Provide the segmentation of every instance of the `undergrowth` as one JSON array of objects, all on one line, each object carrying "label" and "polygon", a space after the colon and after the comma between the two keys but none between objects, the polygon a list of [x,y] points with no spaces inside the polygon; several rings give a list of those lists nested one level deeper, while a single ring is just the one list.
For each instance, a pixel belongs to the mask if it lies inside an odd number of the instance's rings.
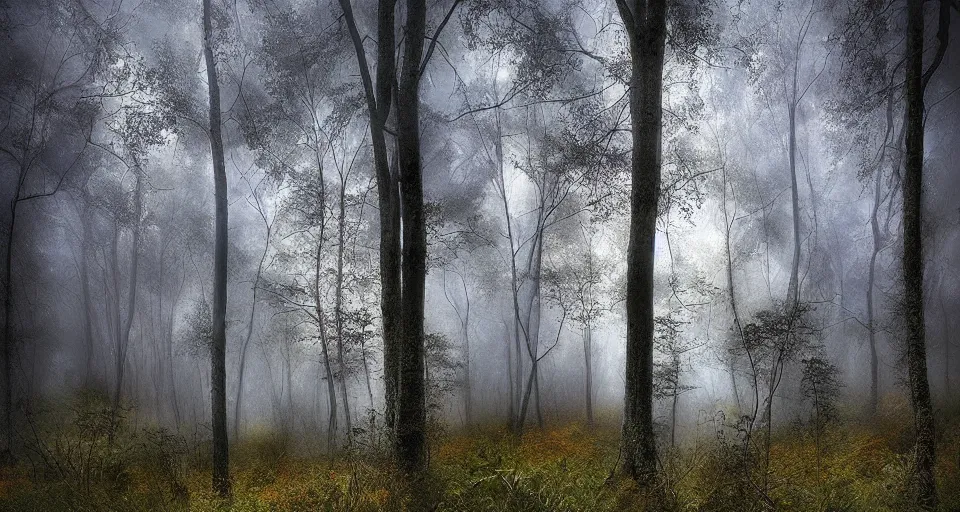
[{"label": "undergrowth", "polygon": [[[619,433],[613,424],[593,428],[577,423],[530,431],[519,437],[495,427],[438,435],[432,450],[429,472],[411,478],[397,472],[384,449],[365,448],[347,451],[335,457],[311,455],[290,437],[266,430],[253,431],[231,449],[232,501],[227,504],[210,493],[210,470],[204,440],[188,439],[162,429],[135,427],[122,414],[117,417],[95,399],[83,398],[66,407],[50,406],[58,413],[32,416],[19,463],[0,472],[0,510],[22,512],[91,511],[377,511],[381,510],[482,511],[612,511],[616,510],[691,511],[811,510],[816,511],[908,511],[906,485],[910,476],[910,413],[901,406],[889,407],[871,422],[845,421],[816,438],[800,423],[774,430],[769,471],[763,472],[754,452],[743,445],[735,430],[717,424],[684,443],[683,449],[662,449],[660,485],[645,491],[615,472],[619,459]],[[960,510],[960,413],[945,410],[941,421],[937,472],[942,511]]]}]

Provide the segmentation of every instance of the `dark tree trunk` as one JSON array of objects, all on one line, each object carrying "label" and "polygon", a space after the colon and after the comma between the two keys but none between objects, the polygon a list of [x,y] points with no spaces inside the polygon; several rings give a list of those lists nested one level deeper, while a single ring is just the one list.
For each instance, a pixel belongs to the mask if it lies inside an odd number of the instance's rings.
[{"label": "dark tree trunk", "polygon": [[903,180],[903,263],[904,294],[903,305],[907,329],[906,356],[911,402],[913,408],[916,434],[914,486],[916,504],[920,509],[933,510],[937,507],[936,483],[934,476],[935,456],[935,427],[927,371],[923,295],[922,206],[922,191],[924,128],[924,104],[922,78],[923,28],[923,3],[918,0],[909,0],[907,5],[906,58],[905,76],[906,88],[905,166]]},{"label": "dark tree trunk", "polygon": [[211,0],[203,0],[204,53],[208,83],[210,144],[213,164],[215,189],[215,242],[212,312],[213,337],[211,347],[211,394],[213,451],[212,456],[212,483],[214,491],[223,498],[230,496],[230,487],[226,417],[226,386],[225,363],[226,329],[225,321],[227,294],[228,214],[227,184],[221,126],[220,93],[214,53]]},{"label": "dark tree trunk", "polygon": [[[382,319],[384,334],[384,363],[387,425],[395,427],[397,460],[406,470],[422,469],[426,463],[423,313],[426,271],[426,237],[422,182],[419,111],[419,81],[425,63],[423,58],[427,10],[425,0],[407,0],[402,71],[397,81],[395,57],[395,0],[380,0],[378,10],[378,48],[377,81],[374,85],[350,0],[339,0],[357,58],[369,114],[380,205],[381,239],[380,254]],[[384,134],[394,90],[397,96],[396,123],[397,177],[391,173]],[[403,242],[401,251],[401,216]]]},{"label": "dark tree trunk", "polygon": [[400,382],[397,424],[397,453],[401,466],[409,470],[420,470],[426,465],[426,416],[424,370],[424,310],[426,267],[426,235],[422,181],[419,110],[419,86],[426,20],[426,0],[407,0],[407,15],[405,23],[406,41],[404,48],[402,71],[398,85],[397,124],[397,142],[403,219],[402,290],[402,346],[400,352]]},{"label": "dark tree trunk", "polygon": [[399,369],[401,325],[401,293],[400,212],[399,188],[397,178],[391,171],[384,130],[390,114],[394,80],[396,80],[395,45],[395,10],[396,0],[379,0],[378,11],[376,85],[371,76],[362,39],[359,33],[350,0],[339,0],[357,58],[368,111],[377,184],[380,227],[380,251],[381,311],[384,349],[385,413],[387,428],[395,430],[399,381]]},{"label": "dark tree trunk", "polygon": [[10,220],[7,233],[3,283],[4,287],[4,318],[3,361],[3,429],[2,446],[0,446],[0,465],[7,465],[13,463],[13,397],[12,360],[14,353],[14,343],[12,327],[13,305],[12,266],[14,241],[19,193],[19,186],[10,204]]},{"label": "dark tree trunk", "polygon": [[624,417],[623,422],[623,460],[622,471],[644,485],[651,485],[655,479],[657,460],[652,413],[653,400],[654,282],[654,246],[661,175],[662,83],[666,28],[666,0],[638,1],[616,0],[628,35],[632,67],[630,83],[630,105],[633,144],[631,172],[632,183],[630,232],[627,253],[627,293],[626,304],[627,326]]}]

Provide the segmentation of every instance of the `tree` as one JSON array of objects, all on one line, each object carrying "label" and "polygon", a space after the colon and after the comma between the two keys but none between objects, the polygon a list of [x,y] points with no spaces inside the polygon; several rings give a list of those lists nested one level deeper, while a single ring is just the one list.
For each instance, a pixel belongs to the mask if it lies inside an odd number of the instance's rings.
[{"label": "tree", "polygon": [[72,134],[86,132],[93,120],[94,110],[80,100],[96,73],[114,58],[115,26],[97,24],[80,3],[70,1],[60,3],[36,2],[16,12],[4,4],[0,31],[5,49],[2,82],[2,105],[5,121],[0,131],[0,160],[7,185],[3,194],[8,201],[5,213],[2,310],[3,319],[1,344],[2,374],[0,405],[0,465],[13,461],[15,382],[12,375],[17,351],[18,334],[14,319],[17,314],[15,286],[16,253],[19,246],[17,232],[23,221],[23,209],[28,205],[57,194],[76,165],[84,155],[86,144],[79,148],[73,147]]},{"label": "tree", "polygon": [[225,368],[227,280],[228,212],[227,185],[221,122],[220,91],[214,49],[214,39],[211,0],[203,0],[203,49],[208,85],[209,111],[209,131],[215,189],[215,205],[214,278],[212,307],[211,384],[213,450],[213,490],[224,499],[230,495],[229,461],[226,414],[226,372]]},{"label": "tree", "polygon": [[454,296],[449,290],[446,282],[448,269],[444,268],[443,273],[443,290],[445,298],[455,313],[460,324],[460,335],[462,343],[463,365],[463,376],[462,380],[464,405],[464,425],[470,427],[473,423],[473,413],[470,374],[470,295],[464,274],[460,269],[455,268],[449,269],[450,273],[455,274],[461,282],[463,305],[456,298],[459,292]]},{"label": "tree", "polygon": [[922,201],[924,145],[924,92],[928,81],[939,65],[947,46],[949,34],[950,2],[944,0],[940,1],[938,38],[939,44],[935,60],[925,72],[923,68],[923,1],[907,0],[905,72],[905,162],[903,180],[903,265],[904,295],[903,304],[906,326],[905,352],[911,401],[913,409],[916,440],[913,490],[917,507],[927,510],[935,510],[938,503],[934,470],[936,459],[935,427],[927,371],[924,317],[923,276]]},{"label": "tree", "polygon": [[622,471],[644,485],[652,485],[657,469],[657,458],[652,416],[654,325],[653,299],[654,285],[654,245],[660,188],[663,68],[666,36],[667,5],[665,0],[617,0],[617,6],[627,34],[631,64],[629,87],[633,150],[631,168],[630,222],[627,255],[627,337]]},{"label": "tree", "polygon": [[597,324],[610,308],[603,285],[604,276],[612,270],[610,264],[595,253],[596,235],[594,228],[581,222],[579,232],[581,236],[575,243],[582,242],[583,248],[579,250],[567,249],[561,253],[563,263],[557,264],[552,258],[548,258],[548,267],[544,277],[547,289],[545,294],[548,302],[568,312],[573,323],[580,327],[583,346],[584,368],[584,398],[585,412],[588,425],[594,425],[593,343],[593,333]]},{"label": "tree", "polygon": [[677,416],[679,396],[696,388],[682,383],[682,377],[687,365],[685,355],[700,346],[695,341],[685,339],[682,326],[687,323],[678,319],[676,313],[672,312],[664,316],[656,316],[655,321],[656,325],[655,344],[656,351],[663,355],[664,359],[655,362],[654,371],[654,396],[658,399],[670,399],[670,448],[676,447]]},{"label": "tree", "polygon": [[[433,35],[429,49],[425,52],[427,9],[425,0],[406,0],[406,21],[403,25],[405,35],[399,77],[395,57],[395,0],[378,0],[376,85],[373,80],[350,0],[339,0],[355,51],[368,111],[380,209],[380,235],[381,305],[383,327],[387,425],[395,427],[397,459],[405,469],[418,470],[426,465],[424,362],[424,303],[427,266],[426,249],[426,218],[424,205],[421,160],[419,103],[420,79],[438,41],[439,35],[450,19],[460,1],[455,0]],[[396,169],[391,171],[386,142],[387,123],[395,97]]]},{"label": "tree", "polygon": [[252,293],[250,311],[247,321],[246,333],[241,347],[238,371],[237,392],[234,407],[234,414],[233,431],[234,439],[238,438],[243,398],[244,375],[247,361],[247,354],[254,328],[254,322],[257,308],[258,290],[269,250],[273,231],[273,227],[276,217],[268,217],[268,213],[261,197],[263,193],[259,185],[270,178],[265,176],[259,184],[253,185],[249,177],[244,176],[244,180],[247,184],[250,192],[246,199],[248,204],[255,209],[263,223],[265,232],[264,237],[264,246],[259,259],[251,288]]}]

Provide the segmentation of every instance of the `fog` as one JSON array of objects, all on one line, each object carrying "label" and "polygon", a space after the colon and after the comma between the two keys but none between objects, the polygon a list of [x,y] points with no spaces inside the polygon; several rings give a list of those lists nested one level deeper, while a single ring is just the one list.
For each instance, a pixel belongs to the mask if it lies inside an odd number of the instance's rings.
[{"label": "fog", "polygon": [[[230,445],[264,432],[281,431],[306,454],[335,454],[404,423],[405,400],[424,404],[427,444],[442,433],[502,427],[517,433],[571,423],[628,425],[628,324],[630,293],[631,206],[638,212],[636,189],[655,193],[652,292],[652,330],[652,416],[657,446],[683,446],[714,435],[718,425],[788,425],[820,413],[807,384],[821,373],[836,383],[835,407],[841,416],[860,418],[910,404],[909,319],[904,268],[907,113],[905,3],[846,0],[792,2],[700,0],[668,2],[662,84],[662,124],[653,135],[663,163],[655,181],[631,181],[661,163],[636,160],[646,109],[631,110],[631,35],[614,0],[427,1],[421,56],[408,60],[414,8],[397,1],[393,45],[385,37],[376,1],[213,0],[210,40],[220,105],[211,107],[201,1],[12,0],[0,4],[0,194],[4,257],[5,453],[30,458],[34,419],[91,395],[128,420],[205,441],[225,427]],[[946,17],[947,41],[934,2],[926,2],[923,45],[921,345],[929,391],[937,410],[957,401],[960,225],[960,51],[956,11]],[[228,218],[225,240],[216,235],[216,142],[209,107],[218,110]],[[406,351],[418,346],[424,395],[409,395]],[[416,326],[418,232],[426,237],[421,333]],[[216,387],[218,301],[225,309],[222,397]],[[384,315],[399,321],[398,369],[390,370]],[[215,276],[218,242],[226,243],[225,284]],[[397,371],[398,417],[394,420],[389,372]],[[384,69],[383,43],[392,49],[394,70]]]}]

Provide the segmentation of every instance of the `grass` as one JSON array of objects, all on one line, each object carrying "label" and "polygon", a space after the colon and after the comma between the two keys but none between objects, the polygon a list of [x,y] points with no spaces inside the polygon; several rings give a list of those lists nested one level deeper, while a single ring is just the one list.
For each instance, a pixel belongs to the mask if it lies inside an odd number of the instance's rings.
[{"label": "grass", "polygon": [[[35,455],[0,473],[0,510],[31,512],[168,510],[173,511],[357,511],[402,510],[468,511],[573,511],[662,510],[746,511],[753,510],[884,511],[908,510],[905,491],[910,472],[909,414],[898,408],[869,423],[846,422],[830,429],[821,440],[819,455],[814,437],[803,425],[786,426],[774,432],[766,493],[761,493],[763,477],[758,458],[751,458],[753,471],[743,471],[743,453],[736,443],[711,436],[688,441],[682,450],[664,450],[661,487],[646,494],[613,472],[619,457],[619,432],[611,425],[590,429],[577,422],[529,432],[520,438],[495,427],[440,436],[433,445],[429,472],[414,478],[403,477],[377,449],[343,454],[337,457],[304,456],[291,440],[265,430],[250,435],[232,449],[233,500],[227,505],[209,492],[210,472],[204,443],[192,445],[162,431],[129,432],[109,445],[101,441],[75,444],[96,454],[79,460],[95,460],[88,471],[56,469],[56,465],[82,467],[68,442],[47,441],[45,457],[58,460],[41,463]],[[943,511],[960,510],[960,429],[956,420],[942,423],[937,476]],[[68,430],[62,440],[79,434]]]}]

